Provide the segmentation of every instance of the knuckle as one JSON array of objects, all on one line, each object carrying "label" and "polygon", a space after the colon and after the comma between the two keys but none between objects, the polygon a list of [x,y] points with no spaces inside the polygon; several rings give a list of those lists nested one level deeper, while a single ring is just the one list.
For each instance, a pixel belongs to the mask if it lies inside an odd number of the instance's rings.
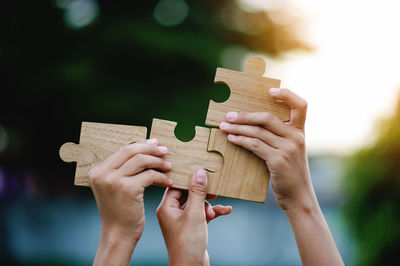
[{"label": "knuckle", "polygon": [[268,121],[273,119],[273,115],[272,114],[268,112],[264,112],[263,115],[263,120],[267,120]]},{"label": "knuckle", "polygon": [[106,177],[103,180],[102,185],[107,189],[113,189],[115,185],[114,179],[112,175],[110,175]]},{"label": "knuckle", "polygon": [[146,162],[146,156],[143,154],[136,154],[134,157],[134,158],[138,163],[142,164]]},{"label": "knuckle", "polygon": [[286,163],[286,159],[284,155],[282,154],[280,154],[276,156],[271,162],[271,164],[272,164],[274,168],[279,169],[283,168],[284,167]]},{"label": "knuckle", "polygon": [[259,139],[255,138],[251,138],[250,140],[250,144],[251,148],[256,149],[256,150],[260,148],[261,144],[261,141]]},{"label": "knuckle", "polygon": [[103,176],[102,177],[102,172],[99,170],[98,166],[96,166],[91,169],[88,174],[89,178],[90,181],[95,185],[97,185],[101,180]]},{"label": "knuckle", "polygon": [[308,105],[307,101],[306,101],[302,99],[299,105],[299,108],[305,111],[306,109],[307,111]]},{"label": "knuckle", "polygon": [[134,149],[133,144],[131,145],[127,145],[120,148],[120,152],[125,155],[128,156],[132,154],[134,154]]},{"label": "knuckle", "polygon": [[192,193],[199,194],[203,194],[207,193],[207,189],[206,186],[199,185],[195,184],[191,184],[193,185],[190,185],[189,189]]},{"label": "knuckle", "polygon": [[303,135],[299,133],[298,136],[297,134],[295,138],[294,136],[294,140],[293,140],[298,147],[303,148],[305,145],[305,139],[304,135]]},{"label": "knuckle", "polygon": [[293,142],[289,142],[287,145],[286,150],[288,157],[292,157],[295,153],[296,154],[298,148],[296,144]]},{"label": "knuckle", "polygon": [[265,134],[264,129],[260,127],[256,127],[256,132],[255,132],[257,136],[261,136]]}]

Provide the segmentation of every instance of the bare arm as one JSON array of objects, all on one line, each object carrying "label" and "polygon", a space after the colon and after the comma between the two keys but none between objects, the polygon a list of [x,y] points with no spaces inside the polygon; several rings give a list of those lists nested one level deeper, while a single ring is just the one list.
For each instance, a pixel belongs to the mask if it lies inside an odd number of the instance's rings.
[{"label": "bare arm", "polygon": [[145,222],[143,196],[145,188],[153,184],[165,186],[171,186],[172,182],[165,174],[159,171],[153,170],[151,168],[167,171],[171,168],[171,164],[161,158],[167,153],[166,147],[158,147],[157,140],[153,139],[145,142],[131,144],[122,148],[90,171],[89,175],[90,179],[90,184],[94,194],[101,219],[101,237],[96,256],[93,265],[129,265],[133,251],[142,234]]},{"label": "bare arm", "polygon": [[227,122],[221,123],[220,129],[228,134],[228,140],[253,152],[265,161],[269,169],[271,184],[278,203],[285,212],[293,230],[303,265],[343,265],[343,262],[319,206],[311,181],[305,145],[305,139],[304,126],[306,117],[307,103],[301,98],[289,90],[285,89],[271,89],[270,94],[277,99],[283,101],[291,107],[291,120],[286,124],[270,113],[263,112],[257,113],[231,112],[226,115]]}]

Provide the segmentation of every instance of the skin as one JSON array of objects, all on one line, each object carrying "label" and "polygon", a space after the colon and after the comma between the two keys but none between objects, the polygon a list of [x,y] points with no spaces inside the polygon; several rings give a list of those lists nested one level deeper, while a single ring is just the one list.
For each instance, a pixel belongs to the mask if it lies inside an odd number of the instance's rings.
[{"label": "skin", "polygon": [[207,229],[207,223],[211,220],[221,215],[229,214],[232,210],[231,206],[224,206],[218,205],[213,207],[206,202],[207,194],[207,174],[203,169],[199,169],[193,176],[189,186],[189,191],[187,196],[180,190],[167,188],[163,198],[157,210],[157,215],[168,251],[169,257],[169,265],[210,265],[209,261],[209,257],[206,249],[208,236]]},{"label": "skin", "polygon": [[99,165],[91,170],[89,174],[90,184],[94,194],[100,215],[102,228],[101,237],[96,256],[94,261],[94,265],[129,265],[130,260],[134,249],[143,232],[145,221],[143,198],[145,188],[153,184],[165,186],[172,186],[172,181],[163,173],[150,168],[166,171],[171,168],[171,164],[161,158],[167,154],[167,147],[159,147],[156,140],[152,139],[142,143],[131,144],[122,148],[104,161]]},{"label": "skin", "polygon": [[[220,129],[228,134],[228,140],[251,151],[263,159],[269,168],[271,184],[278,203],[285,212],[294,233],[303,265],[344,265],[318,203],[311,181],[306,152],[304,126],[306,117],[307,103],[294,93],[286,89],[271,89],[270,94],[278,100],[283,101],[291,107],[291,121],[284,123],[270,113],[243,113],[231,112],[226,115],[227,122],[221,123]],[[156,140],[148,140],[147,142],[128,145],[110,157],[90,172],[90,183],[96,199],[101,218],[102,228],[101,238],[94,265],[128,265],[135,247],[142,234],[145,221],[143,199],[143,194],[146,187],[153,184],[169,187],[173,182],[162,171],[168,171],[172,165],[161,158],[167,153],[166,147],[158,147]],[[163,198],[157,211],[157,215],[168,251],[170,265],[210,265],[207,250],[207,223],[218,216],[228,214],[233,210],[230,206],[210,206],[206,199],[216,197],[207,195],[207,176],[205,171],[200,169],[193,175],[188,192],[167,188]]]},{"label": "skin", "polygon": [[265,112],[256,113],[230,112],[225,116],[227,121],[220,124],[220,129],[226,133],[229,141],[245,148],[252,152],[264,160],[270,172],[270,180],[277,202],[284,211],[290,223],[295,236],[298,248],[303,265],[344,265],[319,205],[312,185],[305,145],[305,124],[307,108],[307,102],[288,89],[270,89],[270,95],[276,99],[284,102],[291,107],[291,120],[285,123],[272,114]]},{"label": "skin", "polygon": [[[145,188],[153,184],[168,187],[172,186],[172,181],[163,172],[171,169],[171,163],[161,158],[168,153],[167,147],[159,146],[156,138],[144,142],[131,144],[123,147],[89,172],[90,185],[94,194],[101,219],[101,238],[93,265],[129,265],[134,250],[143,232],[145,222],[144,205],[143,199]],[[173,189],[167,189],[157,213],[161,218],[160,223],[171,222],[174,218],[176,223],[186,228],[185,232],[197,232],[192,240],[193,246],[193,257],[189,258],[191,262],[199,259],[197,255],[201,253],[201,265],[209,265],[208,253],[205,248],[207,244],[207,223],[218,216],[230,213],[233,208],[224,206],[212,206],[205,200],[217,198],[213,195],[206,195],[206,172],[201,169],[194,176],[188,193]],[[176,234],[168,234],[168,249],[172,255],[174,265],[189,265],[187,257],[177,256],[179,252],[176,247],[176,243],[184,244],[178,240],[187,240],[178,231],[175,225],[170,227]],[[176,200],[179,205],[172,205]],[[195,181],[202,180],[201,183]]]}]

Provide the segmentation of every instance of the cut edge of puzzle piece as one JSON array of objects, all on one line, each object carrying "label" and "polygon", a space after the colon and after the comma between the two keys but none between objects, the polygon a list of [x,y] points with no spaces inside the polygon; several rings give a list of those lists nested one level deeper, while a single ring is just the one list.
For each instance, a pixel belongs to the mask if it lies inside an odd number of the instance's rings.
[{"label": "cut edge of puzzle piece", "polygon": [[81,127],[79,144],[77,144],[70,142],[65,143],[60,147],[59,154],[62,160],[69,163],[76,162],[76,167],[74,184],[78,186],[89,186],[89,181],[88,174],[91,168],[100,163],[109,156],[120,148],[131,143],[146,139],[147,131],[146,127],[102,123],[86,122],[82,122]]},{"label": "cut edge of puzzle piece", "polygon": [[168,147],[168,153],[164,158],[172,163],[172,169],[165,174],[173,180],[173,187],[184,189],[188,189],[191,178],[195,171],[200,168],[204,168],[211,173],[220,171],[222,168],[224,163],[224,159],[221,153],[216,151],[210,152],[208,150],[209,138],[212,129],[199,126],[195,126],[196,135],[191,141],[184,142],[176,138],[174,131],[177,124],[176,122],[154,118],[153,119],[150,135],[150,138],[157,138],[159,145],[166,146]]},{"label": "cut edge of puzzle piece", "polygon": [[277,116],[284,121],[289,121],[291,111],[289,106],[282,102],[278,102],[276,99],[269,95],[269,88],[279,88],[281,81],[263,76],[266,68],[266,64],[263,58],[257,56],[253,56],[248,59],[245,65],[245,71],[241,72],[222,68],[217,68],[214,83],[218,84],[223,83],[229,87],[230,91],[230,96],[225,102],[216,102],[210,99],[205,124],[209,126],[218,126],[221,122],[225,121],[225,116],[228,111],[256,112],[270,112]]},{"label": "cut edge of puzzle piece", "polygon": [[211,131],[209,144],[207,149],[210,151],[219,152],[224,157],[224,164],[221,170],[217,173],[209,173],[209,179],[210,189],[209,193],[227,197],[263,203],[265,203],[268,189],[269,175],[268,168],[264,161],[253,153],[243,148],[228,141],[227,134],[218,129],[212,128]]}]

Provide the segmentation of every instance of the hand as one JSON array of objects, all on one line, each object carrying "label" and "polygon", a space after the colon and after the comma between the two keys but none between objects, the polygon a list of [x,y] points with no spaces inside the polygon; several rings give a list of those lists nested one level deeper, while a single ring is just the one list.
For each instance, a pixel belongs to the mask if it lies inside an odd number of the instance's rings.
[{"label": "hand", "polygon": [[241,146],[253,152],[265,161],[269,169],[271,184],[273,189],[278,203],[285,210],[294,207],[310,207],[315,204],[314,193],[311,182],[305,145],[305,138],[304,127],[306,118],[307,102],[289,90],[285,89],[271,89],[270,94],[278,100],[281,100],[291,107],[291,120],[287,123],[282,122],[280,119],[268,112],[251,113],[239,112],[231,112],[226,115],[227,122],[220,123],[220,128],[223,132],[228,133],[228,140],[233,143]]},{"label": "hand", "polygon": [[225,215],[231,213],[233,207],[219,205],[212,207],[206,200],[207,197],[216,198],[212,196],[207,196],[207,175],[205,170],[199,169],[193,176],[190,183],[188,195],[182,190],[167,188],[163,198],[157,210],[157,215],[167,248],[168,250],[170,265],[209,265],[209,261],[208,254],[206,250],[208,237],[207,230],[207,223],[211,220],[221,215]]},{"label": "hand", "polygon": [[167,171],[171,169],[171,164],[159,157],[164,156],[167,152],[167,148],[156,145],[158,140],[152,139],[145,142],[132,144],[125,146],[98,165],[89,172],[90,184],[94,194],[100,215],[102,228],[101,239],[94,264],[123,265],[128,265],[134,248],[143,231],[145,220],[143,198],[145,188],[153,184],[164,186],[171,186],[172,182],[164,173],[151,169],[158,169],[162,171]]}]

